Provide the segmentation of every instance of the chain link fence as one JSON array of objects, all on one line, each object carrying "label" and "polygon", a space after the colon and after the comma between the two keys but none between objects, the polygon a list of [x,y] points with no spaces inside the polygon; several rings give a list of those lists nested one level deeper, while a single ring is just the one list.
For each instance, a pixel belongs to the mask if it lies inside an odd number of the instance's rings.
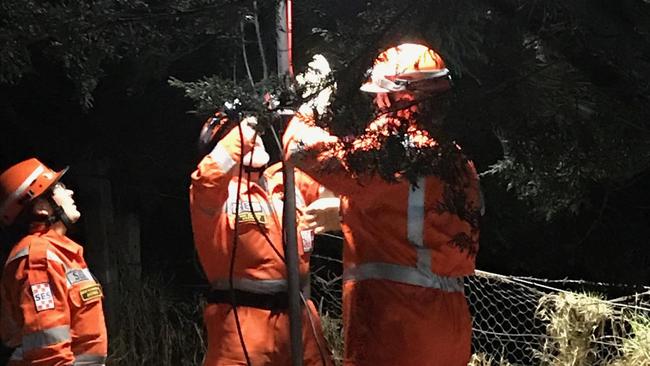
[{"label": "chain link fence", "polygon": [[[650,287],[631,288],[626,285],[617,285],[575,280],[552,280],[500,275],[477,270],[477,274],[466,281],[466,291],[473,316],[473,335],[474,365],[508,365],[597,366],[650,366]],[[630,295],[608,300],[601,294],[623,287],[633,291]],[[569,292],[568,288],[580,288]]]},{"label": "chain link fence", "polygon": [[[476,275],[468,278],[464,284],[473,317],[473,356],[470,366],[530,366],[534,365],[557,366],[650,366],[650,287],[638,287],[574,280],[553,280],[501,275],[477,270]],[[312,262],[312,295],[323,316],[327,337],[334,349],[335,359],[340,360],[342,343],[341,334],[341,262],[339,258],[318,255],[314,255]],[[608,300],[601,294],[627,291],[630,295]]]},{"label": "chain link fence", "polygon": [[[473,356],[470,366],[650,366],[650,287],[638,287],[573,280],[552,280],[515,276],[507,276],[476,270],[476,275],[466,279],[465,288],[473,318]],[[205,338],[201,315],[201,297],[180,298],[172,293],[169,285],[154,277],[121,288],[126,300],[122,302],[117,332],[111,335],[111,353],[107,365],[200,365],[205,349]],[[335,361],[341,365],[343,342],[341,331],[342,265],[340,258],[340,247],[330,247],[331,251],[317,252],[312,256],[312,284],[311,295],[320,311],[326,337],[332,349]],[[603,294],[627,294],[606,300]]]}]

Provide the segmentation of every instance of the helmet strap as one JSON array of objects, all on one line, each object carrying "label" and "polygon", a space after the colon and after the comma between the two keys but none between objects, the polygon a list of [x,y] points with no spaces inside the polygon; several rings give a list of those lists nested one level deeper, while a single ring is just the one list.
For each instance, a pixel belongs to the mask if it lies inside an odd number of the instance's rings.
[{"label": "helmet strap", "polygon": [[264,165],[260,167],[254,167],[246,165],[244,165],[243,168],[244,172],[249,173],[261,173],[266,169],[266,165]]},{"label": "helmet strap", "polygon": [[72,222],[61,206],[57,203],[50,194],[47,199],[50,204],[54,210],[54,214],[48,218],[48,224],[52,224],[58,221],[61,221],[67,229],[70,229],[72,225]]}]

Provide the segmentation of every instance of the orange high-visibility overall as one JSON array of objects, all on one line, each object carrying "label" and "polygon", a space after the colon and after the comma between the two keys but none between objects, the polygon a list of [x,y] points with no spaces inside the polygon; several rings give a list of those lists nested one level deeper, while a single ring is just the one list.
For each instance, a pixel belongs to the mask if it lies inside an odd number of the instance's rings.
[{"label": "orange high-visibility overall", "polygon": [[25,237],[13,247],[4,268],[1,284],[0,330],[3,342],[14,349],[9,365],[13,366],[26,365],[61,366],[66,365],[104,365],[107,354],[107,335],[102,305],[102,289],[89,270],[83,257],[83,247],[68,238],[48,229],[40,232],[35,232]]},{"label": "orange high-visibility overall", "polygon": [[[240,183],[239,208],[236,218],[239,150],[236,143],[232,143],[227,135],[214,150],[202,160],[193,174],[190,195],[192,221],[195,243],[199,258],[213,292],[230,293],[230,270],[236,224],[238,238],[233,269],[232,284],[235,290],[250,297],[277,299],[286,299],[287,284],[282,235],[283,184],[280,163],[267,168],[259,182],[247,181],[245,172]],[[288,310],[286,304],[272,307],[238,305],[236,309],[245,346],[252,365],[287,365],[291,364]],[[233,307],[228,301],[208,303],[204,311],[204,319],[208,334],[208,348],[204,366],[231,365],[246,365],[246,360],[239,337]],[[318,314],[311,300],[307,300],[308,306],[303,308],[303,340],[305,365],[331,365],[331,355],[323,337]],[[297,218],[301,216],[303,208],[318,197],[319,185],[300,171],[295,171]],[[302,285],[309,286],[309,257],[313,243],[313,231],[298,229],[299,268]],[[266,240],[266,235],[274,247]]]},{"label": "orange high-visibility overall", "polygon": [[[465,175],[462,179],[462,187],[453,187],[434,176],[421,176],[414,184],[402,178],[395,183],[388,182],[375,175],[352,178],[345,168],[345,162],[338,152],[326,149],[323,136],[331,137],[323,130],[304,123],[295,117],[285,135],[285,148],[297,165],[320,183],[341,196],[342,231],[345,237],[343,302],[344,322],[344,365],[393,366],[397,365],[440,366],[466,366],[469,360],[471,349],[471,318],[463,290],[463,277],[473,274],[478,244],[478,214],[481,203],[478,178],[471,162],[464,167]],[[370,125],[369,132],[377,131],[385,120]],[[364,147],[368,142],[361,139],[354,143]],[[424,140],[423,134],[415,137]],[[321,170],[326,164],[329,170]]]}]

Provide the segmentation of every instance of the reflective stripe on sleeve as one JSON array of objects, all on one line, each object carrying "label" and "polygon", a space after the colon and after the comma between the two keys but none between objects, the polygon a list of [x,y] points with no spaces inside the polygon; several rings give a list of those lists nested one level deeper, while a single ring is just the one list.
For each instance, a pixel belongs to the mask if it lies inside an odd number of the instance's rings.
[{"label": "reflective stripe on sleeve", "polygon": [[57,262],[63,265],[66,269],[67,271],[67,267],[61,258],[53,252],[49,250],[47,252],[47,259],[52,261]]},{"label": "reflective stripe on sleeve", "polygon": [[75,360],[72,366],[104,366],[107,357],[105,355],[89,354],[81,354],[79,355],[75,355]]},{"label": "reflective stripe on sleeve", "polygon": [[295,193],[295,201],[296,207],[306,207],[306,203],[302,194],[298,189],[299,188],[296,188]]},{"label": "reflective stripe on sleeve", "polygon": [[464,285],[463,282],[463,277],[452,277],[442,276],[429,272],[424,272],[416,268],[412,267],[386,263],[365,263],[355,267],[349,268],[344,271],[344,281],[357,281],[375,279],[389,280],[406,284],[429,288],[439,289],[446,292],[463,292]]},{"label": "reflective stripe on sleeve", "polygon": [[11,257],[5,262],[5,266],[8,266],[7,265],[15,260],[28,255],[29,251],[29,249],[30,248],[26,247],[17,252],[14,256]]},{"label": "reflective stripe on sleeve", "polygon": [[210,152],[210,156],[224,172],[230,172],[237,163],[236,161],[232,159],[232,158],[228,152],[221,144],[217,143],[214,149]]},{"label": "reflective stripe on sleeve", "polygon": [[[29,249],[30,248],[26,247],[17,252],[14,256],[10,258],[6,261],[5,266],[17,259],[27,256],[29,253]],[[61,258],[56,254],[48,249],[47,254],[47,259],[64,265],[65,267],[65,264]]]},{"label": "reflective stripe on sleeve", "polygon": [[22,338],[22,347],[23,351],[28,351],[34,349],[42,348],[51,345],[72,340],[71,339],[70,334],[70,328],[67,326],[60,326],[51,328],[38,332],[25,335]]},{"label": "reflective stripe on sleeve", "polygon": [[[57,254],[52,251],[48,250],[47,253],[47,259],[54,262],[61,264],[64,268],[67,273],[69,270],[69,268]],[[8,259],[5,264],[5,267],[15,260],[25,257],[29,255],[29,249],[30,248],[26,247],[17,252],[14,256]],[[66,280],[66,287],[70,288],[71,284]]]}]

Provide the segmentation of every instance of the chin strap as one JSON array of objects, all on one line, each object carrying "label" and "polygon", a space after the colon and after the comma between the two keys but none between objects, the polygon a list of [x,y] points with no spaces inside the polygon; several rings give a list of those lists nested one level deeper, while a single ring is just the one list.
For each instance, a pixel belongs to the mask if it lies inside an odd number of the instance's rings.
[{"label": "chin strap", "polygon": [[70,229],[72,225],[72,221],[64,211],[62,207],[56,203],[51,195],[47,199],[50,204],[54,210],[54,214],[48,217],[47,221],[50,225],[58,221],[61,221],[67,229]]},{"label": "chin strap", "polygon": [[251,166],[245,165],[243,167],[244,172],[249,173],[261,173],[266,169],[267,165],[268,164],[266,164],[256,168]]}]

